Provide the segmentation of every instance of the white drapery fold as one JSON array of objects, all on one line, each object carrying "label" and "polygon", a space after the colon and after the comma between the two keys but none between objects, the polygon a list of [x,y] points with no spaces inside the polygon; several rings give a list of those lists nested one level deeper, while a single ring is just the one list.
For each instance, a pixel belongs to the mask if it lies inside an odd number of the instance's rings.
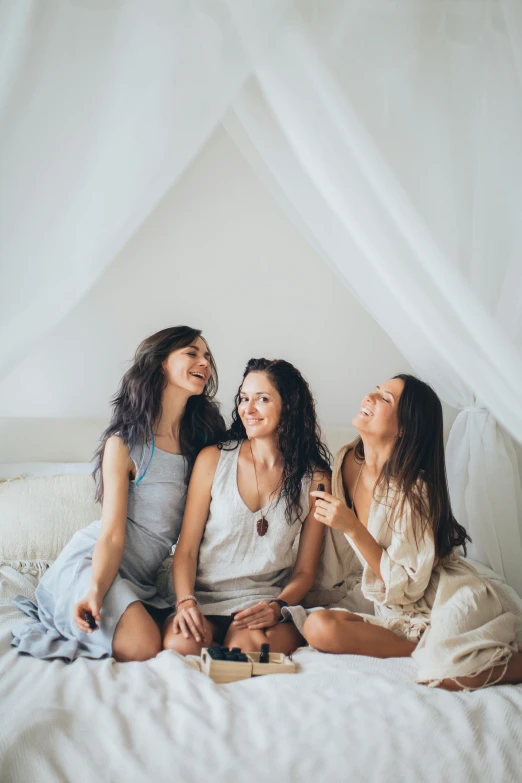
[{"label": "white drapery fold", "polygon": [[522,594],[522,509],[519,472],[512,444],[497,421],[522,442],[522,412],[517,404],[522,384],[522,360],[517,344],[521,336],[522,236],[520,229],[522,165],[522,83],[518,80],[514,44],[520,31],[510,27],[506,3],[475,3],[364,4],[331,2],[327,13],[288,21],[269,58],[263,60],[226,119],[225,126],[294,221],[384,329],[421,376],[452,406],[461,410],[447,444],[449,481],[454,510],[474,539],[470,554],[498,572]]},{"label": "white drapery fold", "polygon": [[2,172],[2,202],[0,206],[0,233],[2,252],[0,299],[0,379],[6,376],[91,287],[202,146],[267,45],[272,42],[287,7],[286,0],[198,0],[151,0],[87,0],[75,3],[58,0],[8,0],[0,5],[0,168]]}]

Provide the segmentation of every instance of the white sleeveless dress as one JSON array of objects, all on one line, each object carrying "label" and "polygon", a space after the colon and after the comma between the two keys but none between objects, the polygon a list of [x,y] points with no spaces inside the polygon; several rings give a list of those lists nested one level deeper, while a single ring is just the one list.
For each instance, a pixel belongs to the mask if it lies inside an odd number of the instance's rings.
[{"label": "white sleeveless dress", "polygon": [[[285,502],[281,501],[254,513],[246,506],[239,493],[237,482],[237,470],[240,448],[231,443],[225,445],[221,452],[212,487],[209,514],[199,552],[195,591],[201,613],[208,615],[229,615],[234,611],[247,608],[262,600],[271,600],[278,596],[290,577],[295,561],[295,543],[310,509],[310,478],[303,478],[301,493],[302,515],[290,525],[285,518]],[[268,530],[265,536],[259,536],[255,524],[262,514],[266,515]],[[283,613],[288,620],[293,614],[293,606]]]}]

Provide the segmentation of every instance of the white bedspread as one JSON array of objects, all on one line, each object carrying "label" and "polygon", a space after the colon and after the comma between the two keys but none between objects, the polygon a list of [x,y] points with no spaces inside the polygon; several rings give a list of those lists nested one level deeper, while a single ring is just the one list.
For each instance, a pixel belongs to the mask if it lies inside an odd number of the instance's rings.
[{"label": "white bedspread", "polygon": [[406,783],[457,781],[517,783],[522,778],[522,686],[503,686],[469,694],[455,694],[415,685],[412,665],[408,659],[383,661],[353,656],[329,656],[303,649],[293,657],[301,669],[297,675],[268,676],[227,685],[217,686],[175,653],[163,652],[153,662],[129,664],[81,659],[70,665],[21,657],[10,646],[10,629],[22,615],[9,602],[18,593],[33,595],[33,579],[4,566],[0,570],[0,777],[1,783],[112,782],[253,783],[333,783],[367,781]]}]

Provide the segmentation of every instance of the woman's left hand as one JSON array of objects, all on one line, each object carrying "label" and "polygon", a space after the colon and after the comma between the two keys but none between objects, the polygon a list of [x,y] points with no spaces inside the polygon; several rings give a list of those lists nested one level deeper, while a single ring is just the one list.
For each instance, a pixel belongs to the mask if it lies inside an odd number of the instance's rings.
[{"label": "woman's left hand", "polygon": [[268,628],[278,623],[281,616],[281,608],[279,604],[272,602],[262,601],[247,609],[236,612],[232,625],[235,629],[247,629],[251,630]]},{"label": "woman's left hand", "polygon": [[351,509],[349,509],[345,502],[336,498],[330,493],[322,491],[314,491],[309,494],[316,499],[314,517],[318,521],[328,526],[339,530],[348,535],[353,534],[361,524]]}]

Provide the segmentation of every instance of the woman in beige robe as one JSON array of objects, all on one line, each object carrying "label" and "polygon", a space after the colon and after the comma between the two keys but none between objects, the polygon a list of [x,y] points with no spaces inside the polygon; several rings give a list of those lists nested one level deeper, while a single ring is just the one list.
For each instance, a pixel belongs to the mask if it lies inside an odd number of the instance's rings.
[{"label": "woman in beige robe", "polygon": [[515,638],[522,625],[522,614],[512,605],[508,607],[502,595],[458,553],[470,538],[452,516],[444,464],[441,402],[429,386],[412,376],[403,375],[393,378],[365,397],[353,422],[361,437],[341,449],[335,459],[331,493],[316,492],[316,520],[343,532],[362,565],[362,594],[374,603],[375,616],[332,610],[313,611],[304,625],[304,636],[311,645],[322,652],[358,654],[384,658],[412,655],[418,666],[417,682],[453,689],[472,689],[500,683],[522,683],[522,657]]}]

